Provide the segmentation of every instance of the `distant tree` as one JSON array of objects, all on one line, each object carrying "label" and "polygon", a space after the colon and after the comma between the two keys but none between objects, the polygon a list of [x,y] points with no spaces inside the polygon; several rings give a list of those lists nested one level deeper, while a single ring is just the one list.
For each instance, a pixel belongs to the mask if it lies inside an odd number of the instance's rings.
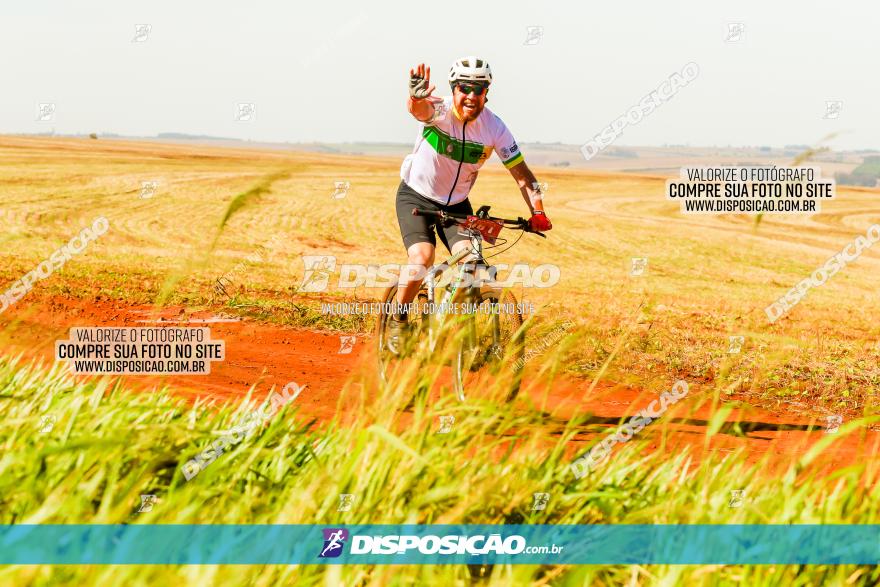
[{"label": "distant tree", "polygon": [[92,139],[96,140],[98,137],[96,133],[90,133],[89,136],[90,139]]},{"label": "distant tree", "polygon": [[609,156],[625,158],[637,158],[638,154],[634,151],[625,149],[615,148],[617,149],[610,149],[607,153]]},{"label": "distant tree", "polygon": [[842,185],[850,185],[874,187],[880,179],[880,157],[876,156],[868,156],[863,159],[863,162],[850,173],[839,173],[835,175],[836,181]]},{"label": "distant tree", "polygon": [[873,187],[877,186],[878,178],[876,175],[856,173],[837,173],[835,176],[836,183],[840,185],[847,185],[858,186]]}]

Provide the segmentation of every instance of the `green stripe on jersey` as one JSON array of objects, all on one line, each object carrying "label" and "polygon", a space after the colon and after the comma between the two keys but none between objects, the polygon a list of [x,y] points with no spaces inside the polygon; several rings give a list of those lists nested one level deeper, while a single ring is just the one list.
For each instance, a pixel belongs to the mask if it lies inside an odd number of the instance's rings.
[{"label": "green stripe on jersey", "polygon": [[[462,161],[462,141],[456,139],[433,126],[426,126],[423,131],[423,136],[436,152],[441,155],[457,161]],[[491,147],[487,147],[477,142],[464,141],[464,156],[463,161],[470,164],[477,164],[487,159],[491,153]]]},{"label": "green stripe on jersey", "polygon": [[506,168],[510,168],[518,164],[524,160],[522,153],[520,152],[510,159],[503,162],[503,163]]}]

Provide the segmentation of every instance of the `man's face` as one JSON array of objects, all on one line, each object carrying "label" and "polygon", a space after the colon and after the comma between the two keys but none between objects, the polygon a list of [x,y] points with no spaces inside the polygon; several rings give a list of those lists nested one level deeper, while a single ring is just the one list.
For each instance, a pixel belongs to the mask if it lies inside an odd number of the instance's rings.
[{"label": "man's face", "polygon": [[475,120],[483,110],[488,92],[488,86],[482,84],[471,82],[455,82],[453,89],[453,100],[455,108],[461,115],[464,120],[469,121]]}]

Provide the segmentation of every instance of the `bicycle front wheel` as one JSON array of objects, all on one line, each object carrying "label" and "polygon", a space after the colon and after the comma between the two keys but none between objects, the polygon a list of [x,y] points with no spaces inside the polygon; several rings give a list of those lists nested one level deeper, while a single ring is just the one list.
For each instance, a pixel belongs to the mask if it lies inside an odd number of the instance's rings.
[{"label": "bicycle front wheel", "polygon": [[463,292],[459,299],[469,311],[470,319],[462,321],[457,336],[458,348],[454,363],[454,387],[460,401],[470,398],[498,398],[508,402],[515,398],[521,386],[525,339],[522,316],[512,293],[488,286]]}]

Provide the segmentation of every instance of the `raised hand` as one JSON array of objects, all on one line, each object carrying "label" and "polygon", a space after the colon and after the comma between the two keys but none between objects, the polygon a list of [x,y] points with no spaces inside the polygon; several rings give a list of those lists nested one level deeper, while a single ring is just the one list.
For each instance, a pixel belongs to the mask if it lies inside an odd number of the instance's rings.
[{"label": "raised hand", "polygon": [[409,91],[410,97],[414,100],[423,100],[430,97],[436,86],[430,84],[430,67],[426,67],[423,62],[415,68],[410,70]]}]

